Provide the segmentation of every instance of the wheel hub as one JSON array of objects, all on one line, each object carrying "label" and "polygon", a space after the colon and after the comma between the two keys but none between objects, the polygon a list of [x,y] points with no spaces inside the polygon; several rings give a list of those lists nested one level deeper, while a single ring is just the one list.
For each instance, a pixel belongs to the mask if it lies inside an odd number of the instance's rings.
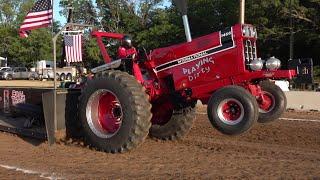
[{"label": "wheel hub", "polygon": [[243,119],[244,115],[244,110],[243,106],[238,100],[229,98],[223,101],[218,105],[218,110],[217,110],[219,118],[225,123],[230,125],[234,125],[238,123]]},{"label": "wheel hub", "polygon": [[267,113],[273,110],[275,106],[275,100],[274,96],[270,93],[265,91],[263,91],[261,96],[258,102],[259,102],[259,111],[262,113]]},{"label": "wheel hub", "polygon": [[110,91],[106,90],[99,90],[94,93],[90,97],[88,102],[86,111],[87,119],[88,123],[92,131],[98,136],[102,138],[109,138],[115,135],[119,130],[121,126],[123,117],[123,112],[122,107],[116,95]]}]

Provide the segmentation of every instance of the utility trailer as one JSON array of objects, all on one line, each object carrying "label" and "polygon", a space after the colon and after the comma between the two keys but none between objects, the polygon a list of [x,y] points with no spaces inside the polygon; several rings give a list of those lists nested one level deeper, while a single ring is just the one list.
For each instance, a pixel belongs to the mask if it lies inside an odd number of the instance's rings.
[{"label": "utility trailer", "polygon": [[[51,61],[41,60],[36,63],[35,71],[38,73],[39,77],[40,80],[47,79],[54,79],[54,74],[53,61]],[[70,66],[68,67],[56,68],[56,70],[55,72],[57,80],[64,81],[66,80],[69,81],[75,80],[77,76],[77,71],[76,67]]]}]

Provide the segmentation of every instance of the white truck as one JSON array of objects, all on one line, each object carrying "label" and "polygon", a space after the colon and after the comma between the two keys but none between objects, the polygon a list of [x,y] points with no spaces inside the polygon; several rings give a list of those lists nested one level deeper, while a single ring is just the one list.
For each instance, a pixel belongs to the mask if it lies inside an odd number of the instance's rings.
[{"label": "white truck", "polygon": [[1,57],[0,58],[0,67],[7,67],[7,58]]},{"label": "white truck", "polygon": [[[41,80],[46,79],[54,79],[53,66],[53,61],[42,60],[37,62],[35,70],[39,75],[39,79]],[[75,80],[77,75],[77,71],[75,67],[70,66],[70,67],[57,68],[56,71],[56,76],[57,80],[64,81],[70,81]]]}]

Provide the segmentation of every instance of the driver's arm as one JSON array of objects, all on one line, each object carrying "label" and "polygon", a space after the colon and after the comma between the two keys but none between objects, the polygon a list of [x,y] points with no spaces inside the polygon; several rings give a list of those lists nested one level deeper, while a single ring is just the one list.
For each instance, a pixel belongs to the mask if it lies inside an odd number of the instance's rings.
[{"label": "driver's arm", "polygon": [[123,47],[120,46],[118,49],[118,58],[121,59],[122,59],[127,57],[127,50]]}]

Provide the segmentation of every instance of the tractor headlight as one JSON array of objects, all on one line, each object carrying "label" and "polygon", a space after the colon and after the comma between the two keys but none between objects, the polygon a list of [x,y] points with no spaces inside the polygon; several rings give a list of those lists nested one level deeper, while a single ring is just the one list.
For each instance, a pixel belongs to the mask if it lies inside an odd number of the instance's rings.
[{"label": "tractor headlight", "polygon": [[252,26],[251,36],[257,38],[257,29],[253,27]]},{"label": "tractor headlight", "polygon": [[250,37],[250,30],[249,26],[245,25],[243,27],[243,36],[248,37]]},{"label": "tractor headlight", "polygon": [[269,58],[266,62],[266,68],[269,70],[276,70],[280,68],[281,66],[281,61],[278,59],[274,57]]},{"label": "tractor headlight", "polygon": [[251,62],[249,65],[250,69],[254,71],[259,71],[263,69],[263,64],[264,66],[263,61],[261,58],[257,58],[259,59],[256,59],[252,61]]},{"label": "tractor headlight", "polygon": [[246,25],[246,24],[242,26],[242,30],[243,34],[244,37],[255,38],[257,38],[257,32],[256,28],[250,25]]}]

